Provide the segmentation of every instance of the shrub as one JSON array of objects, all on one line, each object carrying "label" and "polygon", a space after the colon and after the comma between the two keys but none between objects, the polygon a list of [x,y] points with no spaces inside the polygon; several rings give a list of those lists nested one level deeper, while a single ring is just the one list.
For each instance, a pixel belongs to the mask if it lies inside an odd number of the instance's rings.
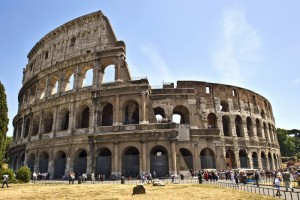
[{"label": "shrub", "polygon": [[19,168],[16,173],[16,178],[20,180],[21,182],[28,183],[30,181],[31,173],[30,169],[26,166],[22,166],[24,167]]},{"label": "shrub", "polygon": [[8,175],[8,182],[11,183],[15,183],[17,182],[15,178],[15,174],[13,170],[11,169],[4,169],[0,171],[0,179],[3,179],[3,175],[6,174]]}]

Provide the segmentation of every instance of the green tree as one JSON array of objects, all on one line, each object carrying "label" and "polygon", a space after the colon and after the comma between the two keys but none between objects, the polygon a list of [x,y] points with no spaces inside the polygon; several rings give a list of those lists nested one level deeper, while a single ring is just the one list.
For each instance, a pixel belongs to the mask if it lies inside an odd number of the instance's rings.
[{"label": "green tree", "polygon": [[3,85],[0,80],[0,170],[2,167],[3,161],[5,153],[5,151],[6,145],[5,147],[6,140],[6,136],[8,129],[8,125],[9,121],[8,116],[8,111],[6,95],[4,86]]},{"label": "green tree", "polygon": [[12,137],[11,136],[7,136],[6,139],[5,152],[4,161],[5,163],[9,163],[9,160],[8,151],[11,146],[12,142]]},{"label": "green tree", "polygon": [[287,148],[285,142],[287,140],[288,134],[287,136],[288,131],[284,129],[279,128],[278,127],[276,131],[277,133],[278,140],[280,147],[280,151],[282,155],[286,155],[287,153]]}]

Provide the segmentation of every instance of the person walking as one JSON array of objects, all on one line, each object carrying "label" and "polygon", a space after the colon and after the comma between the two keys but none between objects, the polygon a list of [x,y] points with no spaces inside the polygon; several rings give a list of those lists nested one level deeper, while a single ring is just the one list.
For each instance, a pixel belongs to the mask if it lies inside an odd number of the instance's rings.
[{"label": "person walking", "polygon": [[8,189],[9,185],[8,187],[8,176],[9,175],[5,174],[3,176],[3,180],[2,187],[3,189],[5,184],[6,185]]},{"label": "person walking", "polygon": [[277,196],[281,196],[280,189],[280,185],[282,180],[281,176],[277,176],[275,179],[274,183],[277,190],[276,195]]},{"label": "person walking", "polygon": [[203,180],[202,181],[203,177],[201,171],[199,169],[198,178],[199,184],[202,184]]},{"label": "person walking", "polygon": [[284,183],[285,189],[287,192],[289,187],[292,191],[293,193],[294,191],[294,190],[292,186],[291,185],[291,175],[287,169],[286,168],[282,174],[282,178]]},{"label": "person walking", "polygon": [[256,187],[259,187],[259,183],[260,175],[258,171],[258,169],[255,173],[254,178],[255,180],[255,184],[258,186]]}]

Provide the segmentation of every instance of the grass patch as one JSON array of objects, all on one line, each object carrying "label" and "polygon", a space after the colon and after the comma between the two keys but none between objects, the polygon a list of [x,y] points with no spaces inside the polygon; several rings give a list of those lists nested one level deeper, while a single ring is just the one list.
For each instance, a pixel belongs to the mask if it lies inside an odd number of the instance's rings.
[{"label": "grass patch", "polygon": [[146,194],[138,195],[132,195],[132,190],[135,185],[99,184],[91,184],[57,185],[53,184],[49,185],[37,184],[36,185],[30,184],[24,184],[23,186],[19,184],[15,185],[11,184],[9,188],[1,189],[1,199],[13,199],[36,200],[45,199],[49,200],[64,199],[90,199],[113,200],[127,200],[131,199],[142,200],[158,200],[181,199],[195,200],[201,199],[234,200],[263,200],[276,199],[274,198],[228,188],[218,187],[206,185],[190,184],[192,185],[178,184],[166,184],[166,186],[161,187],[149,185],[145,185],[146,190]]}]

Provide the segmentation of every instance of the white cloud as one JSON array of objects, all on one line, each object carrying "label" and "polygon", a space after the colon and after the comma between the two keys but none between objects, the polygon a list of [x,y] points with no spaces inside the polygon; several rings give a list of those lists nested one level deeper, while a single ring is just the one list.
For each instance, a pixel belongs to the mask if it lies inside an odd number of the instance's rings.
[{"label": "white cloud", "polygon": [[149,79],[150,83],[156,85],[160,85],[163,81],[167,82],[173,80],[171,73],[167,64],[158,52],[153,46],[149,45],[140,48],[142,55],[143,53],[145,63],[144,64],[144,68],[143,72],[146,74],[150,75]]},{"label": "white cloud", "polygon": [[259,64],[262,60],[262,40],[260,35],[256,29],[249,24],[246,18],[245,13],[243,9],[232,8],[225,10],[222,20],[221,25],[221,31],[215,44],[213,51],[212,50],[213,65],[217,71],[221,76],[223,81],[230,84],[235,84],[242,85],[246,79],[252,77],[258,72]]},{"label": "white cloud", "polygon": [[300,78],[297,78],[292,81],[292,85],[296,86],[299,85],[300,85]]}]

